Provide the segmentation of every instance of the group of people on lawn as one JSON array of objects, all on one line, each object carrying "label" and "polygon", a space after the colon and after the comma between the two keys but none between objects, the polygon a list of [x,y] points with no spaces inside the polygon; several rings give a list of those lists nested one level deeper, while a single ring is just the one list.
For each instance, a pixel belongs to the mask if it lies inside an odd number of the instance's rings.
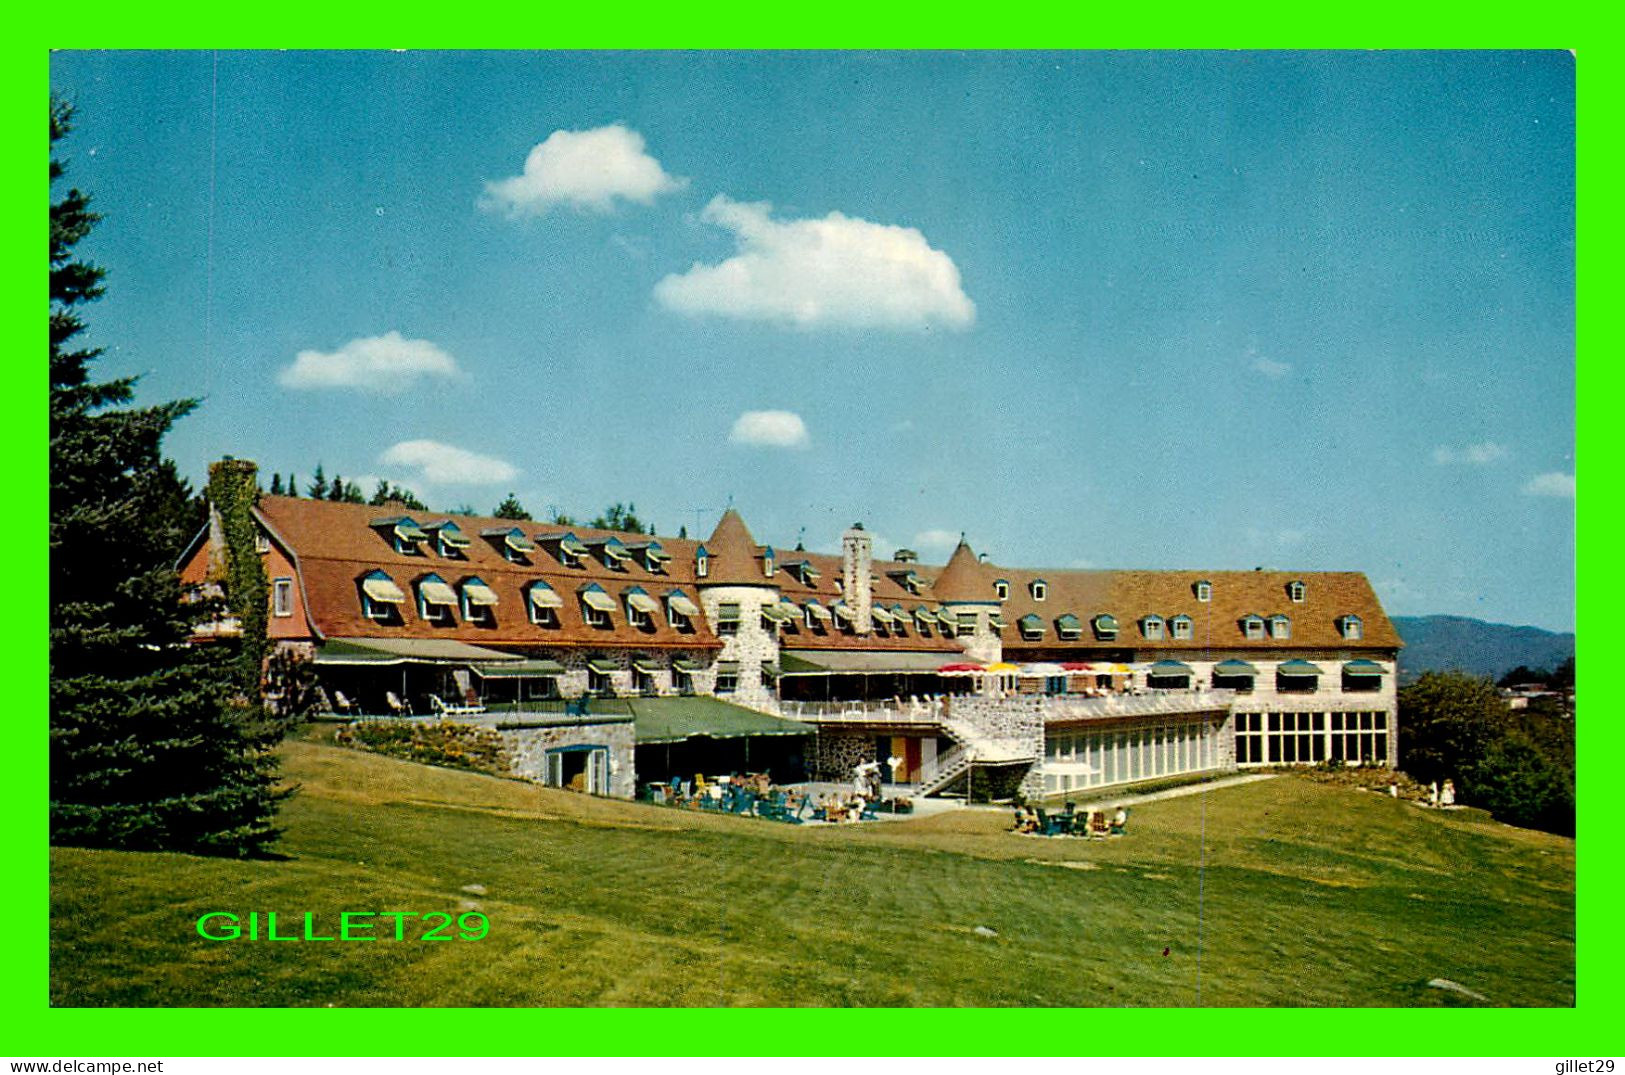
[{"label": "group of people on lawn", "polygon": [[1079,835],[1093,838],[1124,835],[1128,818],[1127,808],[1120,805],[1109,815],[1105,809],[1092,809],[1079,813],[1073,802],[1068,802],[1064,813],[1047,815],[1041,810],[1023,805],[1016,807],[1014,823],[1010,831],[1020,834],[1055,835]]}]

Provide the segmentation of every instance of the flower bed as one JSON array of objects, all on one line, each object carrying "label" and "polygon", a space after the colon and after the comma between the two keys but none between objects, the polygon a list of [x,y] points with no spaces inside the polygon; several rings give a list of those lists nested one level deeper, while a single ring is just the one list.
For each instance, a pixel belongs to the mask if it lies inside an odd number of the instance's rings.
[{"label": "flower bed", "polygon": [[425,764],[504,775],[509,775],[509,758],[501,737],[491,729],[452,722],[423,723],[413,722],[359,722],[336,729],[334,739],[340,744]]}]

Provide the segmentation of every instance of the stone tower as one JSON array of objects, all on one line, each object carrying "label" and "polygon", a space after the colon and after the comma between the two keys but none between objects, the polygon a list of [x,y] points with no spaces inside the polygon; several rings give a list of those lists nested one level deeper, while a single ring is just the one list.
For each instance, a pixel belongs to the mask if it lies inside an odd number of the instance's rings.
[{"label": "stone tower", "polygon": [[852,528],[845,532],[842,539],[842,598],[853,613],[852,621],[855,633],[867,637],[872,631],[872,538],[863,528],[862,523],[855,523]]}]

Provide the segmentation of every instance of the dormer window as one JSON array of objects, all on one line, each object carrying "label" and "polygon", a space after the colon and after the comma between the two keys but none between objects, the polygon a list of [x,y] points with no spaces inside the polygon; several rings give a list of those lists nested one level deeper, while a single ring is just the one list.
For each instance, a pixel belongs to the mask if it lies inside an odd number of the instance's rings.
[{"label": "dormer window", "polygon": [[1047,596],[1047,582],[1042,579],[1032,580],[1029,588],[1032,599],[1036,601],[1044,601]]},{"label": "dormer window", "polygon": [[1181,614],[1174,617],[1168,621],[1172,638],[1176,640],[1189,640],[1193,638],[1193,622],[1190,616]]},{"label": "dormer window", "polygon": [[692,622],[700,616],[700,608],[682,590],[672,590],[666,596],[668,624],[675,629],[683,631],[692,629]]},{"label": "dormer window", "polygon": [[361,589],[363,613],[368,620],[384,621],[398,618],[397,608],[406,603],[406,594],[383,570],[374,570],[361,579]]},{"label": "dormer window", "polygon": [[626,546],[629,551],[635,554],[641,553],[642,564],[645,570],[652,574],[664,573],[671,558],[658,542],[649,542]]},{"label": "dormer window", "polygon": [[995,594],[999,600],[1004,601],[1009,599],[1010,585],[1008,580],[1000,578],[994,581],[993,585]]},{"label": "dormer window", "polygon": [[499,600],[496,592],[479,578],[472,576],[462,582],[461,591],[462,616],[468,621],[487,623],[494,622],[494,609]]},{"label": "dormer window", "polygon": [[432,573],[423,577],[417,584],[419,616],[426,621],[444,623],[452,621],[455,609],[459,603],[457,593],[440,576]]},{"label": "dormer window", "polygon": [[612,626],[612,615],[617,606],[616,600],[597,584],[593,583],[582,588],[578,593],[582,604],[584,621],[588,626],[598,628],[608,628]]},{"label": "dormer window", "polygon": [[625,570],[626,563],[631,559],[632,554],[619,539],[611,537],[604,540],[600,546],[603,565],[610,570]]},{"label": "dormer window", "polygon": [[562,566],[571,567],[580,567],[582,558],[589,552],[587,545],[572,533],[567,533],[558,538],[558,558]]},{"label": "dormer window", "polygon": [[890,609],[893,619],[893,631],[899,637],[906,637],[906,629],[912,618],[906,609],[900,604],[894,604]]},{"label": "dormer window", "polygon": [[1081,635],[1083,627],[1082,621],[1072,613],[1065,613],[1056,619],[1056,625],[1058,637],[1066,641],[1076,641]]},{"label": "dormer window", "polygon": [[424,528],[434,534],[436,553],[443,558],[458,559],[466,559],[463,551],[471,545],[471,540],[464,534],[454,521],[446,520]]},{"label": "dormer window", "polygon": [[641,587],[635,586],[627,590],[623,595],[626,603],[628,624],[636,628],[649,628],[653,626],[653,615],[660,610],[660,603]]},{"label": "dormer window", "polygon": [[1164,637],[1164,622],[1160,616],[1151,615],[1143,618],[1141,622],[1142,633],[1145,639],[1151,641],[1161,641]]},{"label": "dormer window", "polygon": [[1305,601],[1306,593],[1306,589],[1305,584],[1301,581],[1294,580],[1287,584],[1287,591],[1290,600],[1295,603],[1301,603]]},{"label": "dormer window", "polygon": [[1340,619],[1340,628],[1343,639],[1349,641],[1358,641],[1363,639],[1363,622],[1358,615],[1346,615]]},{"label": "dormer window", "polygon": [[1041,638],[1045,631],[1045,624],[1043,619],[1036,614],[1030,613],[1020,618],[1017,622],[1018,628],[1024,639],[1031,641]]},{"label": "dormer window", "polygon": [[695,574],[697,578],[704,578],[708,577],[709,567],[709,554],[707,549],[702,545],[697,548],[695,554]]},{"label": "dormer window", "polygon": [[496,539],[499,550],[507,561],[522,564],[529,563],[529,554],[535,552],[535,546],[517,526],[510,528],[495,528],[480,531],[482,537]]},{"label": "dormer window", "polygon": [[1245,638],[1250,641],[1256,641],[1263,640],[1265,636],[1265,621],[1259,616],[1250,614],[1242,618],[1241,624]]},{"label": "dormer window", "polygon": [[889,576],[911,595],[919,595],[925,581],[912,570],[888,572]]},{"label": "dormer window", "polygon": [[799,565],[801,582],[805,585],[814,586],[821,578],[821,573],[809,562],[804,561]]},{"label": "dormer window", "polygon": [[1272,638],[1276,640],[1291,639],[1291,624],[1290,617],[1278,614],[1270,618],[1270,633]]},{"label": "dormer window", "polygon": [[883,606],[875,605],[871,610],[871,621],[875,629],[883,632],[890,627],[893,621],[890,611]]},{"label": "dormer window", "polygon": [[822,630],[833,621],[834,614],[829,607],[814,599],[807,602],[805,606],[808,628],[816,630]]},{"label": "dormer window", "polygon": [[392,548],[398,553],[409,555],[421,555],[419,543],[427,541],[429,536],[424,530],[418,527],[414,520],[409,517],[389,517],[374,520],[369,524],[374,528],[385,532]]},{"label": "dormer window", "polygon": [[764,549],[763,556],[763,567],[764,577],[773,577],[775,573],[775,553],[772,547],[769,546]]},{"label": "dormer window", "polygon": [[254,545],[256,553],[263,554],[269,553],[271,546],[269,536],[263,531],[256,528],[254,535]]},{"label": "dormer window", "polygon": [[1109,614],[1103,613],[1095,616],[1091,622],[1092,628],[1097,639],[1105,641],[1115,640],[1119,632],[1119,625],[1115,617]]},{"label": "dormer window", "polygon": [[559,625],[558,610],[563,607],[564,599],[545,582],[539,580],[532,583],[528,591],[527,607],[531,622],[539,626],[555,627]]},{"label": "dormer window", "polygon": [[1211,601],[1212,595],[1212,583],[1207,580],[1200,580],[1195,583],[1193,588],[1196,600],[1203,603],[1207,603]]}]

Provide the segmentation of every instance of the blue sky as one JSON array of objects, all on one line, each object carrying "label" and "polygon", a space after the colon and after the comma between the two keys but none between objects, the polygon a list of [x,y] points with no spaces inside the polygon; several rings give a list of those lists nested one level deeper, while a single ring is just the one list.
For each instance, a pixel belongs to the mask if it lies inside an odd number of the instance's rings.
[{"label": "blue sky", "polygon": [[80,109],[65,155],[104,218],[82,250],[109,270],[107,296],[86,312],[104,375],[140,373],[143,400],[203,396],[166,445],[195,483],[221,454],[257,459],[264,470],[398,481],[441,509],[466,502],[486,512],[511,489],[538,517],[553,506],[581,517],[628,499],[664,533],[707,533],[730,497],[760,540],[832,550],[853,520],[940,563],[960,532],[998,563],[1032,566],[1356,569],[1368,573],[1391,614],[1453,613],[1569,631],[1574,611],[1574,67],[1568,53],[844,54],[54,53],[51,83]]}]

